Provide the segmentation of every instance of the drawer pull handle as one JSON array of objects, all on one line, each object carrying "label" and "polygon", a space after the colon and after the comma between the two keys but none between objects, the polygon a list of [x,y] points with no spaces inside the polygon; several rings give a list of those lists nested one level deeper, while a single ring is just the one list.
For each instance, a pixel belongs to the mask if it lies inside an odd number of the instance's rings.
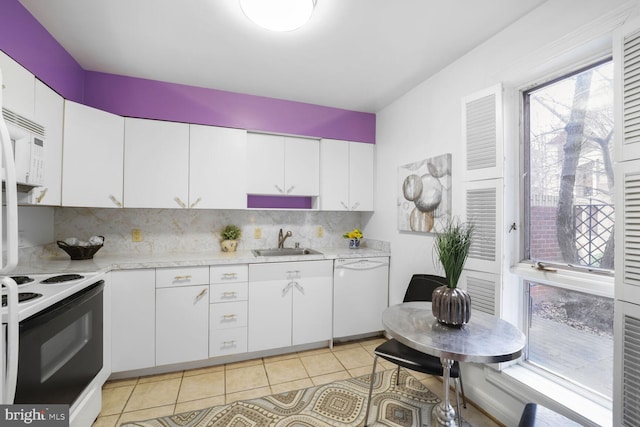
[{"label": "drawer pull handle", "polygon": [[175,197],[174,200],[180,207],[185,208],[187,207],[185,203],[179,198],[181,197]]},{"label": "drawer pull handle", "polygon": [[122,203],[113,195],[109,195],[109,199],[118,207],[122,207]]},{"label": "drawer pull handle", "polygon": [[227,314],[223,315],[223,317],[225,320],[235,319],[236,317],[236,315],[234,314]]},{"label": "drawer pull handle", "polygon": [[36,199],[36,203],[41,203],[46,194],[48,190],[48,188],[47,187],[43,187],[40,194]]},{"label": "drawer pull handle", "polygon": [[193,208],[197,205],[197,204],[201,202],[202,199],[203,198],[199,197],[188,207]]},{"label": "drawer pull handle", "polygon": [[222,343],[222,347],[228,347],[235,346],[235,340],[230,340],[232,341],[225,341]]},{"label": "drawer pull handle", "polygon": [[226,298],[230,298],[238,296],[236,295],[238,294],[234,291],[226,291],[224,292],[223,292],[222,296]]},{"label": "drawer pull handle", "polygon": [[175,275],[174,280],[180,281],[185,280],[191,280],[192,276],[190,275],[184,275],[182,276],[176,276]]},{"label": "drawer pull handle", "polygon": [[237,273],[224,273],[222,278],[225,279],[233,279],[237,278]]}]

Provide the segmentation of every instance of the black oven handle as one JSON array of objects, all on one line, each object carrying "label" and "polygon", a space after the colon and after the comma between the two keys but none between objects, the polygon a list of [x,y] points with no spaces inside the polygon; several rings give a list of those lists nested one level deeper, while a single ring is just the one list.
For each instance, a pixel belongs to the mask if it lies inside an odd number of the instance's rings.
[{"label": "black oven handle", "polygon": [[60,314],[89,300],[102,292],[104,287],[104,280],[100,280],[76,293],[39,312],[36,314],[20,322],[20,329],[22,330],[27,327],[30,328],[47,322],[50,318],[55,317]]}]

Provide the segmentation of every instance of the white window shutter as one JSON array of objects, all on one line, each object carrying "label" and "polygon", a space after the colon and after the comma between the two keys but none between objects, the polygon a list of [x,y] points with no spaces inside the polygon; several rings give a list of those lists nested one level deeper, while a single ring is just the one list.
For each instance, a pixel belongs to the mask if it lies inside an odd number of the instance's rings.
[{"label": "white window shutter", "polygon": [[461,276],[461,284],[467,291],[471,298],[473,311],[479,311],[493,315],[498,314],[496,310],[500,286],[500,276],[495,274],[470,270],[465,270]]},{"label": "white window shutter", "polygon": [[614,35],[614,62],[616,66],[616,124],[615,136],[617,160],[622,161],[640,158],[640,19],[620,28]]},{"label": "white window shutter", "polygon": [[614,425],[626,427],[640,427],[640,19],[636,18],[613,33],[614,63],[616,67],[615,80],[615,109],[616,189],[615,238],[616,242],[615,265],[615,296],[616,300],[615,313],[616,320],[614,342]]},{"label": "white window shutter", "polygon": [[503,177],[503,118],[502,85],[499,84],[463,98],[462,103],[463,142],[465,155],[464,162],[466,175],[465,181],[499,178]]},{"label": "white window shutter", "polygon": [[640,160],[621,162],[616,165],[617,169],[616,184],[617,182],[616,206],[616,252],[615,257],[616,285],[615,298],[640,304]]},{"label": "white window shutter", "polygon": [[617,301],[614,309],[616,317],[616,334],[618,338],[615,344],[614,367],[614,400],[613,421],[615,426],[632,427],[640,427],[640,306],[633,304]]},{"label": "white window shutter", "polygon": [[476,181],[465,183],[466,220],[474,224],[472,243],[466,265],[467,269],[497,274],[501,273],[502,244],[503,202],[503,179],[493,179],[492,180]]}]

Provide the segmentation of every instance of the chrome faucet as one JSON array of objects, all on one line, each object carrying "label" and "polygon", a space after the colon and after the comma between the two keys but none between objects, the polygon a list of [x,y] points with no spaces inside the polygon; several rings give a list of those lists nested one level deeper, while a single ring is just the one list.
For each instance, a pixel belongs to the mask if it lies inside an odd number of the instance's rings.
[{"label": "chrome faucet", "polygon": [[284,243],[287,238],[292,236],[292,232],[291,231],[287,231],[286,234],[283,235],[283,230],[281,229],[279,230],[278,243],[278,248],[284,248]]}]

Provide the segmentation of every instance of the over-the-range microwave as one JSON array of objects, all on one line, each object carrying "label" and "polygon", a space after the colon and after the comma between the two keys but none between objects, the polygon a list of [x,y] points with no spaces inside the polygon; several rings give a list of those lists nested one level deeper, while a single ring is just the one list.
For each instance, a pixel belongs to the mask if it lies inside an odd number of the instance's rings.
[{"label": "over-the-range microwave", "polygon": [[2,107],[2,113],[8,128],[15,158],[16,180],[19,186],[35,187],[44,185],[45,151],[45,131],[44,127],[35,122],[8,109]]}]

